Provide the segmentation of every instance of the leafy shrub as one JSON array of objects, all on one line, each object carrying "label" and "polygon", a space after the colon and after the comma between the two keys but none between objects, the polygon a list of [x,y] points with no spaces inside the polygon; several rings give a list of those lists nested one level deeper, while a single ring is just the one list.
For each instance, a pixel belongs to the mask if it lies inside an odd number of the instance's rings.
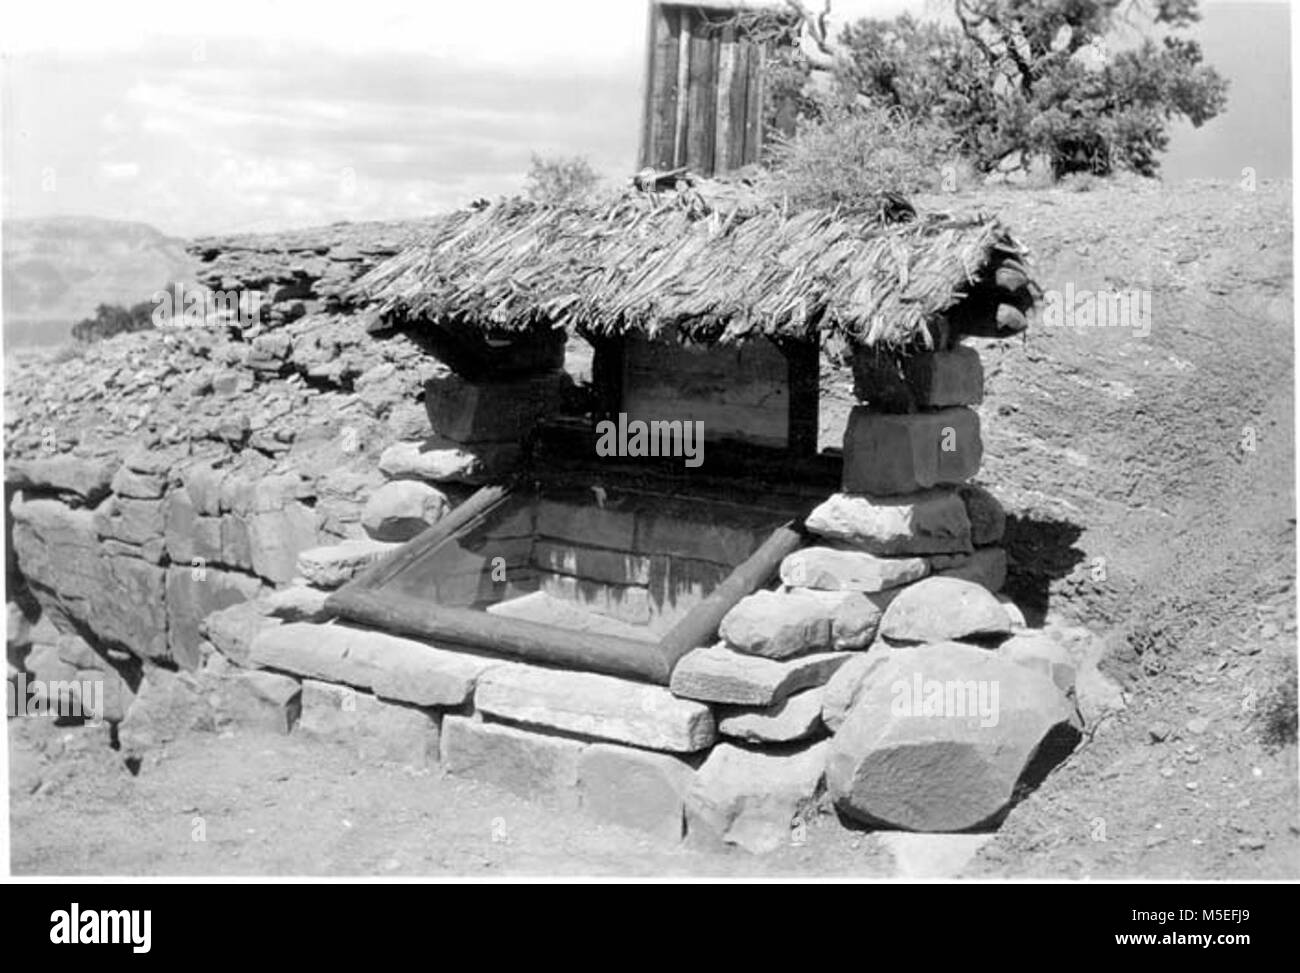
[{"label": "leafy shrub", "polygon": [[72,329],[72,336],[75,341],[86,343],[103,340],[118,334],[152,329],[154,325],[152,318],[154,307],[153,301],[136,303],[129,308],[118,305],[99,304],[94,316],[78,322]]},{"label": "leafy shrub", "polygon": [[597,193],[601,179],[584,157],[561,158],[555,157],[543,157],[533,153],[525,185],[525,194],[531,200],[546,205],[574,205],[589,202]]},{"label": "leafy shrub", "polygon": [[944,178],[954,172],[954,137],[940,125],[911,119],[898,110],[825,101],[816,116],[803,118],[793,138],[780,140],[769,148],[768,162],[772,172],[772,189],[786,197],[793,208],[836,208],[853,213],[879,213],[887,195],[942,189]]},{"label": "leafy shrub", "polygon": [[1297,701],[1297,684],[1296,661],[1294,655],[1286,657],[1285,664],[1277,666],[1273,673],[1273,684],[1260,701],[1259,715],[1261,719],[1259,726],[1260,740],[1267,749],[1274,751],[1296,743],[1300,716]]}]

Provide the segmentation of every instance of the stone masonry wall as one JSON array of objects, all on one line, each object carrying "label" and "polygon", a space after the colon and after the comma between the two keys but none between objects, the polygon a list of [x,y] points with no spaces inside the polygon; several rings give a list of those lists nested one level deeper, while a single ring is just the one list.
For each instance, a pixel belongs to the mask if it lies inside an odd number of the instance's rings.
[{"label": "stone masonry wall", "polygon": [[[447,372],[404,335],[378,333],[381,323],[354,314],[341,297],[348,283],[408,240],[418,225],[341,226],[314,233],[199,241],[203,287],[264,295],[257,321],[213,320],[197,327],[179,323],[70,350],[49,363],[7,362],[5,436],[10,616],[9,671],[52,677],[69,674],[63,656],[117,671],[137,686],[142,664],[195,668],[201,661],[200,621],[215,610],[265,594],[296,576],[298,554],[319,545],[369,537],[362,518],[372,491],[385,482],[378,459],[388,444],[425,436],[431,431],[420,399],[425,383]],[[468,494],[452,472],[442,508]]]}]

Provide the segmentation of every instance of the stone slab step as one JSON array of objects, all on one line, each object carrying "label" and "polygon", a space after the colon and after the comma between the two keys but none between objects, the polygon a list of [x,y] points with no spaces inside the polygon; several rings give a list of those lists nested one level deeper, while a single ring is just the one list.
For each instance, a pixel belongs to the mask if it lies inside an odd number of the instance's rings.
[{"label": "stone slab step", "polygon": [[716,726],[710,708],[703,703],[674,696],[668,689],[605,675],[514,664],[493,668],[480,678],[475,694],[476,709],[500,719],[671,752],[690,753],[709,747],[716,739]]},{"label": "stone slab step", "polygon": [[369,630],[330,624],[290,623],[260,632],[253,640],[250,657],[254,665],[370,690],[381,697],[422,706],[458,707],[471,700],[477,680],[500,661],[433,647],[424,643]]}]

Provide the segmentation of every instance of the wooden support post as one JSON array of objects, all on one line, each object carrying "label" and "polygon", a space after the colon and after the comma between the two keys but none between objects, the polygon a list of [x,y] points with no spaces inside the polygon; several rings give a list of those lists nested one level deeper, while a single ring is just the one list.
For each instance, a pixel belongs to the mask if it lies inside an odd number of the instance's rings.
[{"label": "wooden support post", "polygon": [[602,335],[584,331],[581,336],[593,345],[592,386],[596,401],[596,421],[615,418],[622,409],[624,389],[625,338],[621,335]]},{"label": "wooden support post", "polygon": [[787,433],[787,448],[794,457],[815,457],[818,453],[818,431],[820,384],[820,349],[816,338],[801,339],[780,339],[775,342],[786,357],[789,371],[789,391]]}]

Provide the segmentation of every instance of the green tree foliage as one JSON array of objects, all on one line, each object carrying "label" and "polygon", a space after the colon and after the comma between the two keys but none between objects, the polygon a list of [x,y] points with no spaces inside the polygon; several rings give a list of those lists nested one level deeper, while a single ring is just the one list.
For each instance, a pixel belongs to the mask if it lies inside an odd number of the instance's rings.
[{"label": "green tree foliage", "polygon": [[[955,0],[960,27],[921,22],[907,15],[891,21],[861,20],[844,28],[839,84],[875,104],[890,106],[910,118],[941,122],[953,132],[960,152],[983,170],[990,170],[1007,154],[1018,150],[1047,157],[1056,176],[1077,171],[1105,174],[1121,168],[1152,176],[1159,168],[1159,155],[1167,148],[1169,122],[1181,117],[1198,126],[1216,116],[1225,106],[1227,82],[1204,62],[1198,44],[1176,34],[1199,19],[1195,0],[1039,0]],[[1136,6],[1144,15],[1145,34],[1138,45],[1116,46],[1113,37]]]}]

